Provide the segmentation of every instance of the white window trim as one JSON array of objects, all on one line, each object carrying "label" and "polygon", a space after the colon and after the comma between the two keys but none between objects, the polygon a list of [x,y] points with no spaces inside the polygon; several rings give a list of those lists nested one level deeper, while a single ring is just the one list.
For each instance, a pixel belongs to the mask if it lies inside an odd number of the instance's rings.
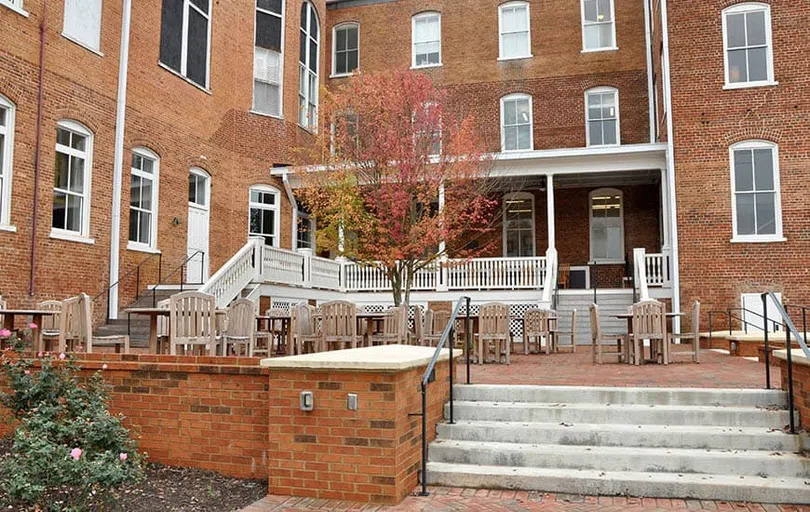
[{"label": "white window trim", "polygon": [[[729,153],[731,188],[732,222],[732,243],[759,243],[782,242],[787,240],[783,234],[779,161],[779,149],[777,144],[764,140],[749,140],[736,143],[729,147]],[[773,158],[774,187],[775,193],[774,203],[776,228],[774,234],[762,235],[739,235],[737,231],[736,186],[734,151],[743,149],[771,149]]]},{"label": "white window trim", "polygon": [[[770,5],[764,3],[752,2],[747,2],[728,7],[722,11],[722,31],[723,47],[724,69],[724,90],[728,90],[757,87],[779,85],[774,76],[773,48],[772,35],[771,8]],[[735,14],[758,11],[762,10],[765,14],[765,33],[767,49],[766,54],[767,73],[768,77],[764,80],[745,82],[733,83],[729,81],[728,45],[727,22],[728,15]]]},{"label": "white window trim", "polygon": [[[504,96],[500,99],[500,116],[501,150],[502,153],[512,153],[530,151],[534,151],[534,137],[533,128],[534,124],[533,113],[533,99],[531,95],[523,93],[515,93]],[[530,118],[529,122],[530,134],[530,147],[527,149],[520,149],[506,150],[505,145],[506,139],[504,125],[504,102],[517,99],[528,99],[529,103],[529,108]]]},{"label": "white window trim", "polygon": [[[153,170],[151,176],[147,173],[135,169],[131,167],[130,172],[138,176],[151,180],[152,184],[151,235],[149,244],[128,240],[127,249],[145,252],[161,252],[157,250],[159,202],[159,193],[160,159],[158,155],[149,149],[144,147],[137,147],[132,149],[132,153],[147,159],[153,160]],[[131,215],[131,206],[128,205],[129,214]]]},{"label": "white window trim", "polygon": [[[83,193],[82,221],[81,232],[76,232],[64,229],[51,227],[51,238],[88,243],[95,243],[89,236],[90,218],[90,208],[92,197],[91,192],[93,161],[94,135],[87,127],[73,120],[62,120],[57,123],[57,127],[86,136],[86,148],[83,152],[62,146],[61,151],[72,156],[80,156],[85,158]],[[55,192],[55,187],[51,187],[51,205],[53,205],[53,196]],[[61,145],[55,144],[55,148]]]},{"label": "white window trim", "polygon": [[[498,28],[499,54],[498,61],[505,61],[532,58],[531,21],[530,4],[525,1],[513,1],[502,4],[498,6]],[[527,24],[528,52],[527,54],[518,56],[504,57],[503,52],[503,9],[509,7],[515,6],[517,5],[524,5],[526,8]]]},{"label": "white window trim", "polygon": [[[442,17],[440,12],[434,11],[426,11],[412,16],[411,31],[411,50],[412,56],[411,69],[423,69],[427,68],[440,67],[443,65],[442,56]],[[416,24],[417,20],[428,18],[432,18],[437,16],[439,25],[439,62],[435,64],[416,65],[416,43],[415,39],[416,35]]]},{"label": "white window trim", "polygon": [[619,49],[617,43],[617,35],[615,11],[615,0],[610,0],[611,18],[613,45],[609,47],[596,48],[592,49],[586,49],[585,34],[586,21],[585,20],[585,0],[580,0],[581,12],[581,26],[582,48],[581,53],[590,53],[608,51],[616,51]]},{"label": "white window trim", "polygon": [[[613,147],[621,145],[621,114],[619,100],[619,92],[617,88],[607,86],[601,87],[601,86],[586,90],[584,96],[585,104],[585,123],[586,143],[587,147]],[[589,122],[590,123],[588,103],[588,96],[591,94],[599,94],[610,93],[611,91],[614,95],[614,99],[616,111],[616,144],[592,144],[590,138]]]},{"label": "white window trim", "polygon": [[[265,237],[265,234],[251,233],[250,228],[250,212],[252,208],[262,209],[275,211],[274,220],[273,247],[280,247],[280,239],[281,235],[280,228],[281,206],[281,193],[279,189],[271,185],[257,184],[249,187],[248,200],[248,236],[260,236]],[[253,203],[250,196],[252,191],[274,194],[276,198],[273,206],[257,203]],[[297,241],[297,226],[296,228],[296,243]]]},{"label": "white window trim", "polygon": [[23,0],[14,1],[16,0],[0,0],[0,5],[4,6],[13,11],[25,17],[29,16],[28,12],[24,10],[23,5]]},{"label": "white window trim", "polygon": [[7,231],[16,231],[16,227],[11,225],[11,208],[13,173],[13,154],[14,146],[15,126],[16,105],[4,96],[0,94],[0,107],[6,109],[6,118],[5,127],[0,129],[3,130],[5,147],[3,149],[3,161],[0,162],[0,168],[3,172],[2,177],[2,197],[0,197],[0,229]]},{"label": "white window trim", "polygon": [[620,215],[619,217],[621,225],[621,254],[625,255],[625,240],[624,203],[623,193],[621,190],[607,187],[593,190],[589,193],[588,199],[589,221],[589,255],[590,257],[589,264],[625,264],[624,256],[620,259],[612,258],[595,258],[593,250],[593,222],[594,218],[593,213],[593,197],[596,195],[602,195],[606,194],[613,195],[618,195],[620,199]]},{"label": "white window trim", "polygon": [[210,211],[211,181],[211,177],[209,173],[203,169],[198,167],[192,167],[189,169],[189,173],[204,178],[206,181],[206,186],[204,187],[205,199],[205,205],[194,202],[188,201],[189,206],[197,209]]},{"label": "white window trim", "polygon": [[[314,101],[310,101],[309,92],[309,84],[307,83],[305,100],[307,111],[310,102],[315,105],[315,120],[309,120],[309,125],[301,125],[300,104],[298,106],[299,111],[297,117],[298,126],[307,131],[313,133],[317,133],[318,127],[318,118],[320,114],[319,95],[321,68],[319,58],[322,42],[322,27],[318,15],[317,10],[310,0],[305,0],[302,5],[308,5],[307,12],[308,20],[305,33],[308,40],[306,46],[307,63],[300,62],[300,53],[298,62],[299,70],[299,81],[300,83],[300,69],[302,66],[305,68],[307,80],[312,72],[309,66],[312,61],[312,57],[310,51],[309,39],[311,38],[311,27],[310,18],[312,12],[315,16],[315,21],[318,31],[315,60],[319,72],[315,73],[316,85],[314,96]],[[302,29],[299,21],[298,32],[300,37],[302,37]],[[300,102],[300,88],[301,84],[299,83],[299,100]]]},{"label": "white window trim", "polygon": [[[208,14],[203,13],[200,9],[189,0],[183,0],[183,17],[181,47],[181,54],[180,71],[174,70],[159,60],[159,65],[165,69],[181,77],[189,83],[210,94],[210,76],[211,54],[211,43],[213,8],[211,0],[208,0]],[[188,37],[188,27],[189,9],[193,9],[208,19],[207,28],[207,47],[206,70],[206,77],[205,84],[199,84],[188,77],[187,63]]]},{"label": "white window trim", "polygon": [[[504,258],[508,257],[507,254],[507,229],[506,225],[507,215],[507,201],[512,200],[530,200],[532,211],[532,239],[532,254],[536,257],[536,220],[535,197],[533,193],[529,192],[515,192],[513,193],[505,194],[502,199],[503,218],[502,227],[502,253]],[[518,257],[509,257],[513,259]]]},{"label": "white window trim", "polygon": [[[261,112],[253,109],[253,100],[255,96],[255,75],[253,79],[253,96],[251,98],[251,107],[250,112],[259,115],[279,119],[284,119],[284,103],[283,99],[284,87],[284,74],[285,36],[286,2],[281,1],[281,32],[280,55],[279,84],[279,104],[280,106],[278,115]],[[276,16],[276,13],[258,7],[258,4],[255,10],[271,15]],[[254,53],[255,49],[256,17],[254,13]]]},{"label": "white window trim", "polygon": [[360,23],[351,21],[352,22],[343,22],[333,27],[332,32],[332,61],[330,78],[338,78],[351,76],[354,72],[354,71],[346,73],[335,73],[336,65],[336,39],[337,31],[341,29],[351,28],[353,27],[357,29],[358,39],[357,56],[358,54],[358,66],[356,69],[360,70]]}]

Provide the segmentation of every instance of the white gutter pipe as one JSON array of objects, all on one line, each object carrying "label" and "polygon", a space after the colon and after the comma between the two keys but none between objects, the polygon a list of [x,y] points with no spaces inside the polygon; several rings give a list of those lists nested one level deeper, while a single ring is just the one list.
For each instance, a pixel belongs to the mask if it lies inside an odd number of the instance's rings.
[{"label": "white gutter pipe", "polygon": [[122,180],[124,152],[124,142],[129,48],[131,13],[131,0],[123,0],[123,9],[117,99],[112,197],[111,216],[109,280],[110,284],[108,299],[108,310],[110,319],[116,319],[118,315],[118,290],[120,247]]},{"label": "white gutter pipe", "polygon": [[297,250],[297,237],[298,215],[298,208],[296,199],[292,190],[292,187],[289,181],[289,173],[285,171],[282,175],[282,181],[289,201],[291,205],[292,211],[291,241],[291,250]]}]

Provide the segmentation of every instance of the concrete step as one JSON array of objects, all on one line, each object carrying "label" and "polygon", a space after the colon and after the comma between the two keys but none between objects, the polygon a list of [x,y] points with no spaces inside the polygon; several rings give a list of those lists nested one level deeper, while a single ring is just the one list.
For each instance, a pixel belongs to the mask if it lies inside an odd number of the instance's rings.
[{"label": "concrete step", "polygon": [[431,485],[459,487],[515,489],[586,495],[622,495],[648,497],[717,500],[762,503],[810,503],[810,479],[804,478],[745,476],[736,475],[587,470],[573,471],[569,469],[458,464],[438,462],[429,462],[427,466],[427,482]]},{"label": "concrete step", "polygon": [[787,394],[780,390],[752,389],[666,388],[606,387],[496,385],[475,385],[455,385],[454,396],[457,400],[468,401],[559,403],[627,404],[644,405],[685,405],[755,407],[787,409]]},{"label": "concrete step", "polygon": [[445,440],[510,443],[555,444],[570,446],[584,446],[671,448],[720,450],[756,450],[774,452],[794,453],[801,451],[801,441],[797,435],[786,435],[783,431],[762,427],[745,427],[649,425],[568,423],[554,423],[456,420],[455,424],[441,423],[437,425],[438,439]]},{"label": "concrete step", "polygon": [[[683,406],[625,404],[605,405],[600,404],[528,403],[480,401],[473,402],[456,400],[455,405],[455,417],[461,420],[531,422],[602,423],[618,423],[642,425],[684,425],[766,427],[780,428],[789,422],[788,411],[743,407]],[[449,416],[449,406],[445,404],[445,417]]]},{"label": "concrete step", "polygon": [[802,478],[810,478],[810,459],[798,454],[766,451],[726,450],[711,450],[676,448],[609,447],[585,445],[581,446],[550,444],[530,444],[443,440],[438,440],[430,445],[430,460],[435,462],[497,466],[560,468],[576,470],[627,471],[716,474],[731,474],[753,476],[772,476]]}]

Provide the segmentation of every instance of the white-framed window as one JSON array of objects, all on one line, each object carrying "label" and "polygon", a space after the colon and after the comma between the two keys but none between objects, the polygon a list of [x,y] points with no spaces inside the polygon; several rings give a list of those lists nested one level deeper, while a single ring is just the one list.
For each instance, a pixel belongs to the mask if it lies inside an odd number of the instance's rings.
[{"label": "white-framed window", "polygon": [[255,185],[250,188],[249,205],[249,235],[264,237],[266,245],[279,247],[280,219],[280,191],[274,187],[267,185]]},{"label": "white-framed window", "polygon": [[730,146],[733,228],[733,241],[749,242],[783,241],[780,190],[778,146],[770,141],[752,140],[738,143]]},{"label": "white-framed window", "polygon": [[64,120],[57,123],[57,137],[55,157],[52,232],[58,235],[88,238],[89,234],[90,195],[93,146],[93,134],[88,128],[74,121]]},{"label": "white-framed window", "polygon": [[159,61],[165,66],[181,75],[204,89],[208,88],[210,65],[211,9],[210,0],[162,0],[160,51]]},{"label": "white-framed window", "polygon": [[598,87],[585,91],[586,117],[586,137],[588,146],[599,146],[620,145],[619,103],[618,90],[611,87]]},{"label": "white-framed window", "polygon": [[15,117],[16,109],[14,104],[4,96],[0,95],[0,227],[10,225],[11,195],[13,163],[14,136],[15,126]]},{"label": "white-framed window", "polygon": [[503,199],[503,251],[504,257],[532,257],[536,255],[535,248],[535,199],[533,194],[526,192],[506,194]]},{"label": "white-framed window", "polygon": [[297,220],[298,218],[296,247],[301,248],[315,250],[315,240],[316,227],[314,219],[311,217],[309,212],[299,204],[298,207]]},{"label": "white-framed window", "polygon": [[735,88],[774,84],[773,55],[770,5],[763,3],[743,3],[727,7],[722,14],[725,73],[726,88]]},{"label": "white-framed window", "polygon": [[336,77],[349,75],[355,71],[359,66],[359,36],[360,24],[353,22],[349,22],[338,25],[333,28],[333,33],[332,76]]},{"label": "white-framed window", "polygon": [[597,263],[624,263],[625,258],[624,253],[623,195],[620,190],[607,188],[593,190],[589,195],[590,223],[590,261]]},{"label": "white-framed window", "polygon": [[423,12],[412,17],[412,67],[417,68],[441,66],[441,14],[437,12]]},{"label": "white-framed window", "polygon": [[100,52],[100,36],[102,21],[102,0],[65,0],[64,7],[64,16],[63,35],[67,38],[96,52]]},{"label": "white-framed window", "polygon": [[23,0],[0,0],[0,5],[3,5],[20,14],[26,17],[29,15],[23,8]]},{"label": "white-framed window", "polygon": [[209,185],[210,177],[208,173],[200,168],[192,167],[189,173],[189,204],[199,208],[209,209],[209,204],[210,189]]},{"label": "white-framed window", "polygon": [[414,139],[417,155],[424,154],[431,157],[441,155],[442,149],[442,123],[441,114],[438,110],[438,104],[435,102],[428,102],[423,105],[424,113],[424,118],[417,121],[417,115],[413,114],[413,122],[419,125],[414,127]]},{"label": "white-framed window", "polygon": [[253,111],[259,113],[273,116],[282,117],[283,61],[284,29],[284,2],[280,0],[256,0],[255,34],[254,55]]},{"label": "white-framed window", "polygon": [[533,150],[532,97],[525,94],[513,94],[501,98],[501,139],[502,151],[510,151]]},{"label": "white-framed window", "polygon": [[617,49],[616,40],[615,13],[614,0],[581,0],[582,34],[583,52],[593,51],[612,50]]},{"label": "white-framed window", "polygon": [[129,247],[137,249],[155,249],[157,244],[158,190],[159,178],[159,157],[153,152],[147,148],[140,147],[132,149],[130,189],[129,228]]},{"label": "white-framed window", "polygon": [[510,2],[500,5],[498,9],[499,19],[499,58],[503,60],[525,58],[531,57],[530,19],[528,2],[518,1],[520,2]]},{"label": "white-framed window", "polygon": [[319,83],[318,76],[319,36],[319,24],[316,10],[312,3],[305,1],[302,5],[301,11],[299,73],[299,107],[298,124],[305,129],[312,131],[317,130],[318,118],[318,91]]}]

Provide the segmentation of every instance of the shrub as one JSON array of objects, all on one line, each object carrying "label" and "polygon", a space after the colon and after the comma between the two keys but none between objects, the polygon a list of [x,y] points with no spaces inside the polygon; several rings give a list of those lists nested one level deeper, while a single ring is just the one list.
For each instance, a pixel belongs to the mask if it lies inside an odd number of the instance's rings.
[{"label": "shrub", "polygon": [[17,422],[10,454],[0,462],[0,488],[14,504],[41,505],[53,510],[82,510],[113,499],[110,491],[126,483],[133,483],[142,478],[144,461],[119,416],[112,415],[108,408],[108,386],[98,371],[82,385],[77,376],[79,368],[68,355],[39,354],[33,359],[22,356],[27,340],[10,334],[11,345],[17,357],[2,356],[2,370],[10,389],[10,393],[0,393],[0,400],[12,413]]}]

